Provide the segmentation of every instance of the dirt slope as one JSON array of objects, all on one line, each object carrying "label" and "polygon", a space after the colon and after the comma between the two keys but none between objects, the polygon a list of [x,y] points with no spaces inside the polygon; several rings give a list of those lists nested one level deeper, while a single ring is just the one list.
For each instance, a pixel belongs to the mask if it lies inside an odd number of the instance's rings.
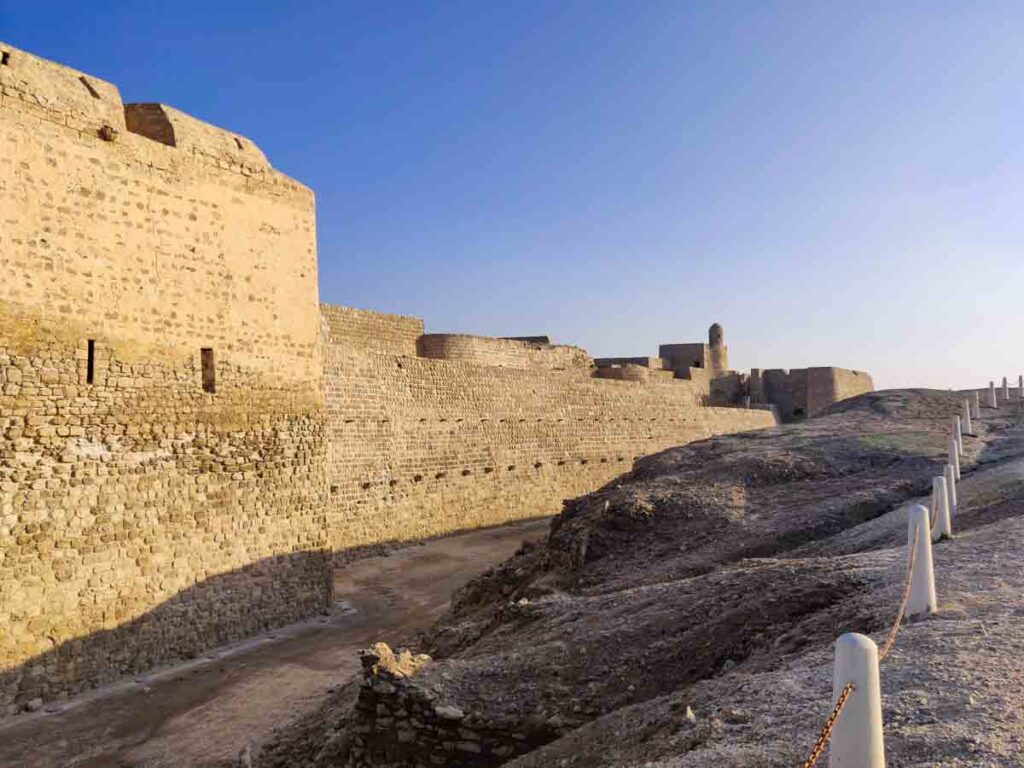
[{"label": "dirt slope", "polygon": [[[884,635],[898,604],[904,568],[907,502],[927,493],[944,463],[951,416],[959,412],[960,398],[950,393],[917,390],[873,393],[842,404],[826,416],[797,425],[712,439],[649,457],[605,489],[567,503],[545,543],[530,546],[458,592],[451,612],[413,645],[435,659],[398,684],[404,698],[391,700],[364,686],[352,710],[353,687],[304,724],[302,739],[286,736],[265,756],[265,765],[621,766],[799,765],[827,712],[831,688],[831,645],[846,630]],[[957,538],[936,548],[941,614],[905,628],[883,673],[890,765],[1022,765],[1017,665],[1024,638],[1020,533],[1024,528],[1024,438],[1019,411],[1006,407],[987,413],[966,446],[962,509],[955,522]],[[461,730],[434,720],[431,705],[459,712]]]}]

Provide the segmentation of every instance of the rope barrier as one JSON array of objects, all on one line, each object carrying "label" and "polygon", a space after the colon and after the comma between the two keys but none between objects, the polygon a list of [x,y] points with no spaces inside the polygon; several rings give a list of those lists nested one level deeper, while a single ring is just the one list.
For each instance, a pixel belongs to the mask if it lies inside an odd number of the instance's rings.
[{"label": "rope barrier", "polygon": [[885,642],[879,652],[879,664],[885,659],[892,647],[899,631],[909,598],[913,568],[915,563],[921,528],[917,528],[908,558],[908,564],[901,602],[895,621]]},{"label": "rope barrier", "polygon": [[[912,575],[917,553],[917,547],[920,537],[920,528],[917,528],[911,545],[901,601],[895,620],[883,645],[879,652],[879,665],[883,661],[890,651],[894,644],[903,620],[909,598]],[[826,720],[821,732],[811,751],[809,756],[803,764],[803,768],[812,768],[816,764],[829,740],[833,729],[844,706],[854,688],[853,683],[847,683],[843,688],[830,715]]]},{"label": "rope barrier", "polygon": [[840,692],[832,712],[826,720],[821,732],[809,755],[802,768],[812,768],[817,762],[829,740],[833,729],[841,712],[854,688],[853,683],[847,683]]}]

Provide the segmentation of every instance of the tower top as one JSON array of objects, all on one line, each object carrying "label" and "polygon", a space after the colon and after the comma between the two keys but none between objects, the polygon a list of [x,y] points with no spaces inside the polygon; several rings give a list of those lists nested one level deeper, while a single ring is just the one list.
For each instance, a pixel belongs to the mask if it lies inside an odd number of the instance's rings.
[{"label": "tower top", "polygon": [[724,344],[724,332],[722,326],[718,323],[714,323],[710,326],[708,334],[710,347],[722,347]]}]

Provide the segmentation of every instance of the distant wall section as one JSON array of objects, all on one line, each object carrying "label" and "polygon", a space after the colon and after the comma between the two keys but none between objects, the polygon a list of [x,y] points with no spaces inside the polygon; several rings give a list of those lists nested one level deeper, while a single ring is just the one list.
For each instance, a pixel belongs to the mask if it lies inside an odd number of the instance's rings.
[{"label": "distant wall section", "polygon": [[749,381],[751,398],[757,403],[771,403],[776,405],[783,422],[820,415],[836,402],[873,390],[873,382],[869,374],[859,371],[830,367],[785,370],[781,369],[752,369]]},{"label": "distant wall section", "polygon": [[[702,389],[691,382],[673,379],[617,380],[595,378],[589,365],[558,368],[532,364],[536,358],[499,358],[505,365],[457,359],[439,359],[400,354],[353,342],[351,335],[325,338],[325,385],[327,414],[330,499],[327,534],[332,549],[339,551],[383,541],[404,540],[556,513],[563,499],[588,492],[629,469],[635,458],[711,435],[774,425],[774,417],[768,411],[701,407]],[[398,322],[383,315],[385,326]],[[504,349],[501,344],[481,347]]]},{"label": "distant wall section", "polygon": [[419,338],[417,349],[420,356],[433,359],[453,361],[488,366],[533,369],[590,369],[594,362],[585,351],[577,347],[565,345],[556,345],[513,339],[486,337],[463,334],[427,334]]}]

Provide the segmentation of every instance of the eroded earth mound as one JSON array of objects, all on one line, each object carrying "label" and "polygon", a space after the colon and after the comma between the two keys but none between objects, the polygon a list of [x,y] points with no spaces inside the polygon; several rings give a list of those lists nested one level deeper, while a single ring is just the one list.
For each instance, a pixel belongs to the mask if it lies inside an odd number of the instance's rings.
[{"label": "eroded earth mound", "polygon": [[[950,392],[903,390],[873,393],[839,404],[827,415],[795,425],[714,438],[645,458],[630,472],[593,494],[569,501],[543,543],[524,547],[509,561],[476,579],[454,596],[451,611],[427,634],[409,641],[418,663],[401,667],[381,645],[364,654],[364,678],[336,692],[320,711],[279,736],[259,759],[264,766],[658,766],[800,766],[830,708],[832,643],[842,632],[857,631],[883,639],[895,617],[905,576],[907,503],[924,500],[945,462],[952,417],[960,412],[962,397]],[[935,546],[940,613],[904,626],[882,672],[887,751],[890,766],[1024,765],[1023,675],[1018,661],[1024,653],[1024,415],[1019,404],[984,411],[966,445],[954,539]]]}]

